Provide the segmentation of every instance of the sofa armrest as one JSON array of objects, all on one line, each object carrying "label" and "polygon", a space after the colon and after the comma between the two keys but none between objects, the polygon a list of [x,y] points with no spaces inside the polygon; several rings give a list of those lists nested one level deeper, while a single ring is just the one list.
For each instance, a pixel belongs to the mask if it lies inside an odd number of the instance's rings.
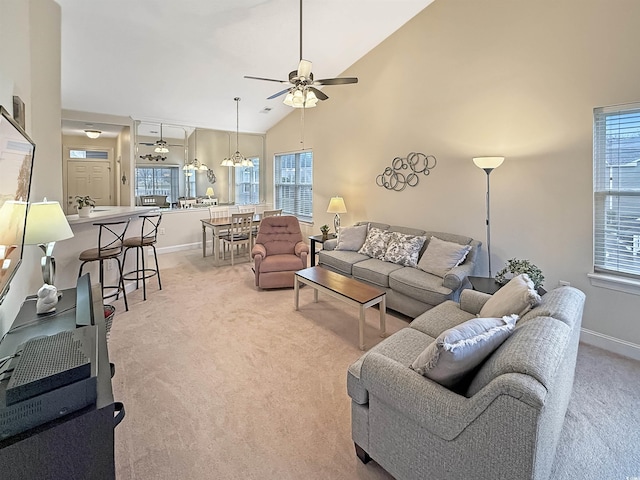
[{"label": "sofa armrest", "polygon": [[472,397],[468,398],[453,392],[396,361],[376,352],[369,352],[363,360],[360,379],[371,397],[375,397],[433,434],[446,440],[453,440],[468,426],[483,415],[493,415],[500,418],[506,414],[502,406],[491,409],[492,404],[501,397],[506,395],[513,400],[524,403],[539,411],[542,407],[547,391],[539,382],[527,375],[513,373],[500,376]]},{"label": "sofa armrest", "polygon": [[475,268],[475,264],[471,262],[467,262],[453,268],[446,273],[443,282],[443,286],[452,290],[456,291],[462,287],[467,277],[473,274]]},{"label": "sofa armrest", "polygon": [[303,252],[307,254],[309,253],[309,247],[305,242],[301,241],[297,242],[294,248],[294,253],[298,256],[300,257]]},{"label": "sofa armrest", "polygon": [[337,244],[337,238],[332,238],[334,239],[329,239],[323,242],[323,250],[333,250],[336,248]]},{"label": "sofa armrest", "polygon": [[469,289],[464,289],[461,293],[459,301],[461,309],[469,313],[478,314],[488,299],[491,298],[491,295],[486,293]]}]

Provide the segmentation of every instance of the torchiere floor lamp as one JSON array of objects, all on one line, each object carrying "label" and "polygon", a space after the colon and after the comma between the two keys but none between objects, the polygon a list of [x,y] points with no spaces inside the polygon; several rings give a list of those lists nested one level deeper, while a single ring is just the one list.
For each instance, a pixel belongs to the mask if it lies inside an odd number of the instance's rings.
[{"label": "torchiere floor lamp", "polygon": [[490,174],[494,169],[499,167],[504,162],[504,157],[499,157],[495,156],[493,157],[474,157],[473,160],[474,164],[485,171],[487,176],[486,205],[486,217],[487,239],[488,265],[489,277],[492,277],[491,260],[491,251],[490,228]]}]

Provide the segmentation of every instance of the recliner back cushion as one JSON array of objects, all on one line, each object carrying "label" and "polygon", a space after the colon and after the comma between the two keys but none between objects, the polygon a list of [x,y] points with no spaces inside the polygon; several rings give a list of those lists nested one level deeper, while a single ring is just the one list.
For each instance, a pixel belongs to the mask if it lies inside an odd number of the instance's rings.
[{"label": "recliner back cushion", "polygon": [[256,239],[256,243],[264,245],[267,255],[288,254],[294,253],[295,246],[298,242],[303,241],[298,219],[293,216],[273,216],[262,219]]}]

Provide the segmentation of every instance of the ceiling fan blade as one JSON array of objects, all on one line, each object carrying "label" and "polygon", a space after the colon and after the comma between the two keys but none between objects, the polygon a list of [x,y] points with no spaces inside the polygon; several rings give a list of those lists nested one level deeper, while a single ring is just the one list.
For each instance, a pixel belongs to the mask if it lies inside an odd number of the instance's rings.
[{"label": "ceiling fan blade", "polygon": [[310,90],[313,91],[316,96],[319,100],[325,100],[329,98],[325,93],[314,87],[309,87]]},{"label": "ceiling fan blade", "polygon": [[298,77],[310,78],[312,67],[312,62],[307,60],[301,59],[298,66],[297,73]]},{"label": "ceiling fan blade", "polygon": [[261,77],[249,76],[244,76],[244,78],[249,79],[253,79],[258,80],[275,82],[282,83],[289,83],[289,81],[287,80],[280,80],[265,78]]},{"label": "ceiling fan blade", "polygon": [[290,89],[288,88],[274,94],[267,98],[267,100],[270,100],[278,97],[288,92],[289,92]]},{"label": "ceiling fan blade", "polygon": [[316,85],[334,85],[351,84],[358,83],[358,77],[343,77],[339,78],[321,79],[313,82]]}]

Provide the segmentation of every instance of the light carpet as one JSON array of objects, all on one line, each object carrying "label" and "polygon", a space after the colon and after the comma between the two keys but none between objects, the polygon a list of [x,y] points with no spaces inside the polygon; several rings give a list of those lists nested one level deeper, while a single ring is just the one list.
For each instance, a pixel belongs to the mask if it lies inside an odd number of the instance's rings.
[{"label": "light carpet", "polygon": [[[388,479],[393,478],[374,462],[364,465],[356,458],[350,434],[350,400],[346,392],[346,368],[363,353],[358,349],[358,314],[356,308],[321,294],[319,303],[313,303],[313,291],[307,287],[300,289],[300,311],[294,311],[292,289],[261,291],[255,288],[250,263],[216,268],[196,250],[160,255],[163,290],[159,291],[154,278],[148,283],[146,302],[142,300],[142,289],[128,294],[130,311],[125,313],[121,299],[115,303],[117,310],[109,340],[110,358],[117,365],[113,385],[115,399],[125,403],[126,417],[115,431],[117,479]],[[581,344],[574,390],[554,469],[553,479],[625,479],[640,475],[640,400],[639,363]],[[382,340],[378,335],[379,319],[377,309],[368,309],[364,340],[368,348]],[[406,326],[407,319],[387,314],[387,332],[392,333]]]}]

